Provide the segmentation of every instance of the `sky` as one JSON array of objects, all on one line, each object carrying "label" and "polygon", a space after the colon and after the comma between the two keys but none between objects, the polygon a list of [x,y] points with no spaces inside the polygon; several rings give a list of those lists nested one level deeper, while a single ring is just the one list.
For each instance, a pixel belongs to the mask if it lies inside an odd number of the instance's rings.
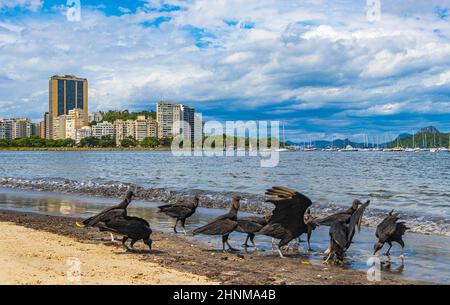
[{"label": "sky", "polygon": [[89,111],[110,110],[153,110],[158,100],[179,102],[195,107],[206,120],[280,120],[285,127],[286,139],[294,141],[339,138],[362,139],[363,134],[387,138],[432,125],[443,131],[450,131],[450,5],[449,1],[373,0],[154,0],[80,0],[80,21],[68,18],[67,13],[74,0],[0,0],[0,117],[29,117],[38,122],[48,108],[48,78],[56,74],[69,74],[89,79]]}]

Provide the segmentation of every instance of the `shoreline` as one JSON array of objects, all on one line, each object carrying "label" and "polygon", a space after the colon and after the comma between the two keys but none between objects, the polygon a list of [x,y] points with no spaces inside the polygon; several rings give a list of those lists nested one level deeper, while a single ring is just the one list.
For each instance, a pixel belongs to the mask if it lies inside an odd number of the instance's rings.
[{"label": "shoreline", "polygon": [[[37,241],[31,236],[38,247],[41,242],[50,247],[45,253],[53,253],[60,251],[74,257],[74,247],[87,247],[91,261],[83,262],[84,258],[80,257],[81,263],[90,266],[95,262],[115,262],[115,269],[125,272],[127,278],[121,277],[121,281],[148,284],[155,284],[159,278],[150,276],[146,271],[153,275],[156,271],[162,277],[170,273],[165,282],[160,280],[159,284],[163,283],[174,284],[182,283],[195,284],[260,284],[264,285],[279,284],[391,284],[419,284],[419,282],[400,279],[385,273],[381,282],[369,282],[365,273],[334,266],[312,263],[300,255],[294,255],[282,260],[276,255],[236,254],[207,249],[189,242],[181,237],[156,231],[152,235],[154,249],[151,254],[133,254],[125,253],[120,246],[113,244],[109,241],[109,234],[101,233],[96,229],[80,229],[75,227],[73,218],[9,211],[0,211],[0,228],[7,228],[14,233],[14,241],[0,241],[4,245],[20,250],[25,259],[11,262],[23,267],[36,259],[35,248],[23,248],[22,238],[30,234],[38,236]],[[15,273],[9,276],[14,281],[30,279],[30,283],[53,270],[23,269],[13,268]],[[90,281],[102,283],[102,278],[112,280],[107,271],[99,269],[91,272]],[[144,251],[145,247],[139,241],[135,246]],[[40,259],[52,261],[56,258],[44,256]],[[68,284],[63,276],[64,281],[57,284]],[[136,267],[136,259],[140,268]],[[134,264],[129,264],[129,258]],[[24,240],[28,243],[30,238]],[[91,253],[96,253],[93,258]],[[123,266],[119,261],[124,262]]]},{"label": "shoreline", "polygon": [[171,151],[171,147],[157,148],[133,147],[0,147],[0,151]]},{"label": "shoreline", "polygon": [[[187,190],[179,191],[168,188],[148,188],[130,183],[98,183],[90,181],[77,181],[66,179],[51,180],[45,179],[34,179],[0,178],[0,188],[12,189],[29,191],[48,192],[66,194],[86,195],[98,197],[121,198],[128,188],[132,187],[135,192],[135,199],[150,202],[181,203],[190,201],[194,193],[200,197],[200,207],[222,209],[228,209],[230,197],[234,194],[240,195],[244,199],[241,203],[241,210],[245,212],[264,215],[272,211],[273,205],[265,202],[265,196],[240,192],[216,192],[205,190],[197,190],[191,191]],[[427,235],[450,236],[450,222],[444,217],[434,216],[432,219],[424,220],[422,216],[414,213],[402,213],[402,220],[406,222],[411,232]],[[342,210],[346,208],[346,206],[329,203],[314,202],[311,208],[313,215],[317,217],[323,217]],[[389,211],[378,209],[372,206],[365,213],[363,226],[375,228],[379,223],[386,216]]]}]

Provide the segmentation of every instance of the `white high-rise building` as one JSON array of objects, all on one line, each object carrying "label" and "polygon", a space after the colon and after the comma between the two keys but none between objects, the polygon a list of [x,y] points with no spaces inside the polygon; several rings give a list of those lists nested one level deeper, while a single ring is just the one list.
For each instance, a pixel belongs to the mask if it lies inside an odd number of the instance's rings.
[{"label": "white high-rise building", "polygon": [[116,120],[114,123],[115,130],[116,144],[116,145],[120,145],[121,141],[126,138],[133,137],[134,139],[135,135],[135,125],[134,121],[130,120],[125,121],[121,120]]},{"label": "white high-rise building", "polygon": [[55,140],[60,139],[65,139],[66,137],[66,115],[63,115],[53,118],[52,123],[52,136],[51,138]]},{"label": "white high-rise building", "polygon": [[157,102],[157,112],[158,134],[158,138],[169,138],[179,134],[180,132],[180,128],[179,124],[181,117],[181,105],[175,103],[161,102]]},{"label": "white high-rise building", "polygon": [[135,123],[135,127],[134,129],[135,133],[134,138],[139,141],[142,141],[146,136],[147,138],[147,120],[145,116],[138,116],[134,123]]},{"label": "white high-rise building", "polygon": [[11,119],[11,133],[12,139],[23,138],[30,137],[31,135],[31,124],[32,124],[30,119],[22,118],[18,118],[20,119]]},{"label": "white high-rise building", "polygon": [[9,120],[0,119],[0,140],[11,140],[12,138],[12,122]]},{"label": "white high-rise building", "polygon": [[73,110],[69,110],[65,120],[66,126],[65,130],[66,134],[65,137],[68,138],[76,140],[77,138],[77,130],[83,128],[81,127],[86,126],[85,118],[82,110],[80,109],[71,109]]},{"label": "white high-rise building", "polygon": [[76,130],[76,133],[75,140],[77,144],[80,143],[81,140],[85,138],[93,136],[92,135],[92,128],[88,126],[84,126]]},{"label": "white high-rise building", "polygon": [[103,122],[105,123],[99,123],[93,126],[92,127],[92,136],[95,137],[100,138],[104,136],[108,136],[115,137],[115,128],[113,124],[108,122]]}]

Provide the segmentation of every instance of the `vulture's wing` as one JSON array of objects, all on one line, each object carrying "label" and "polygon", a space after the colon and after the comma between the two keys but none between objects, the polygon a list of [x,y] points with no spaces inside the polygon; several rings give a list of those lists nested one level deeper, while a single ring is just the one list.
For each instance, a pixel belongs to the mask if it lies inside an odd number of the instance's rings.
[{"label": "vulture's wing", "polygon": [[148,222],[142,218],[134,217],[116,217],[107,222],[102,225],[102,229],[108,231],[115,233],[120,234],[126,235],[132,238],[138,236],[142,238],[147,234],[152,233]]},{"label": "vulture's wing", "polygon": [[126,215],[126,210],[121,207],[116,205],[116,206],[111,207],[106,209],[95,215],[83,221],[82,224],[87,227],[91,227],[96,225],[100,222],[103,222],[108,219],[112,216],[117,216],[122,215],[122,216]]},{"label": "vulture's wing", "polygon": [[183,218],[187,215],[192,211],[190,207],[179,205],[175,205],[165,210],[164,209],[164,213],[169,216],[174,217],[178,217]]},{"label": "vulture's wing", "polygon": [[346,248],[348,243],[347,232],[345,225],[341,222],[336,222],[331,225],[329,233],[331,238],[335,243],[339,245],[340,248],[344,249]]},{"label": "vulture's wing", "polygon": [[269,197],[266,201],[274,204],[275,208],[272,213],[271,219],[269,220],[269,224],[278,224],[288,231],[293,232],[300,230],[305,226],[304,217],[305,212],[312,203],[310,199],[304,195],[291,189],[283,187],[273,187],[265,192]]},{"label": "vulture's wing", "polygon": [[335,222],[342,222],[346,223],[349,219],[351,216],[352,215],[345,212],[339,212],[320,219],[317,219],[317,221],[315,221],[321,225],[330,226]]},{"label": "vulture's wing", "polygon": [[239,226],[235,229],[239,232],[248,233],[255,233],[261,230],[267,223],[264,218],[256,217],[250,216],[252,217],[247,217],[241,218],[237,220]]},{"label": "vulture's wing", "polygon": [[173,205],[174,204],[168,204],[166,205],[158,206],[159,211],[162,212],[166,211],[166,210],[171,208]]},{"label": "vulture's wing", "polygon": [[350,219],[350,221],[348,227],[348,242],[351,243],[355,232],[355,227],[357,226],[359,227],[362,220],[362,216],[363,216],[365,210],[370,203],[370,201],[367,201],[367,202],[359,206],[358,208],[353,214]]},{"label": "vulture's wing", "polygon": [[194,236],[196,234],[217,235],[223,235],[228,234],[235,230],[238,224],[237,222],[229,219],[218,219],[206,225],[196,229],[193,232]]},{"label": "vulture's wing", "polygon": [[387,238],[391,237],[395,232],[397,228],[397,226],[396,222],[398,218],[398,214],[392,214],[392,211],[377,227],[377,229],[376,234],[379,239],[380,242],[385,242]]}]

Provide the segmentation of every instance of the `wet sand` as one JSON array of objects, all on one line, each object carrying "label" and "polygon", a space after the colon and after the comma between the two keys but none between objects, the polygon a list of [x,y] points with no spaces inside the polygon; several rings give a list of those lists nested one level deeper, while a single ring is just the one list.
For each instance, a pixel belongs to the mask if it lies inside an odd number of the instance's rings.
[{"label": "wet sand", "polygon": [[16,284],[73,284],[67,280],[67,258],[76,257],[81,261],[82,271],[81,283],[86,284],[201,284],[364,284],[411,284],[418,283],[400,279],[384,274],[380,282],[369,282],[365,273],[333,266],[328,266],[301,258],[291,257],[284,259],[269,255],[235,254],[206,249],[171,234],[156,232],[152,234],[153,244],[153,253],[146,253],[143,243],[137,243],[136,248],[142,249],[144,253],[125,253],[121,246],[110,242],[109,234],[101,233],[94,229],[80,229],[75,227],[73,218],[17,212],[4,211],[0,213],[0,227],[6,237],[0,241],[0,260],[5,267],[0,272],[0,282]]}]

